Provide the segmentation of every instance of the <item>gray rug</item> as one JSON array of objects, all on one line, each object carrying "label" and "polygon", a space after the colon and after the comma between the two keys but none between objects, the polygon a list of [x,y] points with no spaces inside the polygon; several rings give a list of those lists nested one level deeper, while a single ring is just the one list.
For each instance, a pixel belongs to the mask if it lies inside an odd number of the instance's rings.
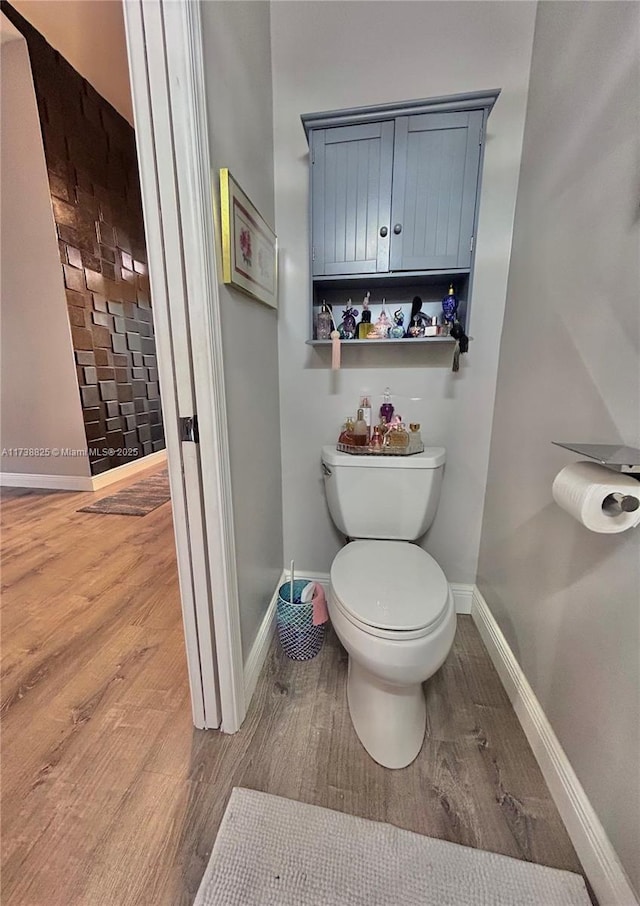
[{"label": "gray rug", "polygon": [[233,789],[210,860],[193,906],[591,906],[583,879],[578,875],[419,835],[388,825],[250,790]]},{"label": "gray rug", "polygon": [[77,512],[139,516],[144,516],[158,507],[170,500],[170,493],[168,471],[165,469],[122,489],[115,494],[103,498],[93,503],[78,509]]}]

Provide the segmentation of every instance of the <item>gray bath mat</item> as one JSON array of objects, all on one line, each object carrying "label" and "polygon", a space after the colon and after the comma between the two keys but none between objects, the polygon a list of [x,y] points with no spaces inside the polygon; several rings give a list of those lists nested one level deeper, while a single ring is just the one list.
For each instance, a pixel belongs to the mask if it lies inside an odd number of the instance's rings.
[{"label": "gray bath mat", "polygon": [[233,789],[210,860],[193,906],[404,906],[591,906],[582,877],[572,873],[545,867],[419,835],[384,824],[250,790]]},{"label": "gray bath mat", "polygon": [[144,516],[158,507],[170,500],[170,493],[168,471],[164,469],[121,490],[96,502],[81,508],[77,512],[139,516]]}]

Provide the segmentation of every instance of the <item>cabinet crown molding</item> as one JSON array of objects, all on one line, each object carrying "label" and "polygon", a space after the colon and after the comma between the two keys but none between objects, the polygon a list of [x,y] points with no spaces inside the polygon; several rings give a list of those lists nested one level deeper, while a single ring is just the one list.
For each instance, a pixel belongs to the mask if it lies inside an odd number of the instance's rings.
[{"label": "cabinet crown molding", "polygon": [[375,105],[312,113],[301,115],[301,119],[308,141],[311,130],[375,122],[405,115],[414,115],[424,113],[482,110],[486,111],[485,117],[490,113],[502,89],[490,89],[490,90],[451,95],[427,99],[419,99]]}]

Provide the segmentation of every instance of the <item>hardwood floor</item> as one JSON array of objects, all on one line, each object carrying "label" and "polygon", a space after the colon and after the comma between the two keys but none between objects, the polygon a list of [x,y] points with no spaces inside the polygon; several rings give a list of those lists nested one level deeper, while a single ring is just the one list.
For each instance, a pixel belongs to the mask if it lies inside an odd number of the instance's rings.
[{"label": "hardwood floor", "polygon": [[144,518],[76,513],[76,509],[98,495],[16,490],[3,492],[2,650],[2,904],[14,906],[190,906],[207,863],[231,787],[245,786],[395,824],[413,831],[579,872],[580,866],[521,729],[469,616],[459,618],[456,642],[445,667],[427,684],[428,731],[421,754],[409,768],[393,772],[379,767],[363,751],[350,724],[345,695],[346,657],[332,633],[318,658],[303,664],[287,660],[274,643],[244,726],[236,736],[194,730],[191,723],[170,507],[167,503]]}]

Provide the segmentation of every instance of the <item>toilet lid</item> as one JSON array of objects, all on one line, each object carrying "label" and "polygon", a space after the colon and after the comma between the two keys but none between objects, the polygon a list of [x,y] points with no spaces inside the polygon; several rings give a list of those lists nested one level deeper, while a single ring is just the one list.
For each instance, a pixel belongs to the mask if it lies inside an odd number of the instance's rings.
[{"label": "toilet lid", "polygon": [[360,622],[379,629],[406,631],[424,629],[439,621],[448,601],[449,589],[445,575],[436,561],[425,551],[416,545],[405,542],[366,540],[351,542],[338,553],[331,566],[331,587],[344,609]]}]

